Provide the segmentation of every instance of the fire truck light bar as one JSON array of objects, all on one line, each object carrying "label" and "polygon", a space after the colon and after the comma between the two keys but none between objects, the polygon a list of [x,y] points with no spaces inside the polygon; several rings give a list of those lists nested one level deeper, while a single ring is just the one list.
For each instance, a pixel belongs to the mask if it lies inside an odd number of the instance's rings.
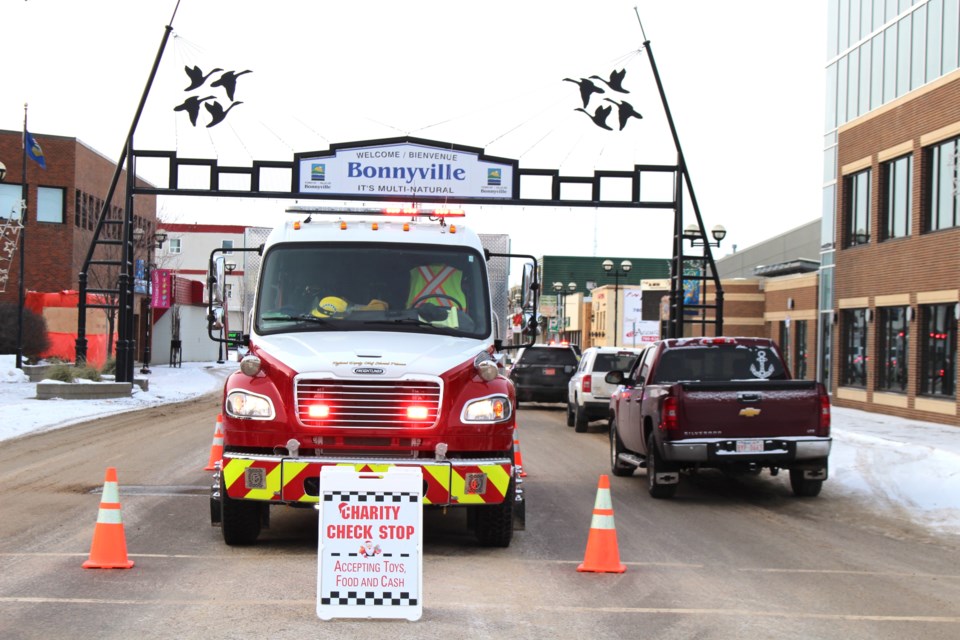
[{"label": "fire truck light bar", "polygon": [[379,209],[336,207],[308,206],[293,206],[286,209],[287,213],[299,214],[342,215],[388,216],[425,217],[432,218],[465,217],[465,211],[458,209],[449,209],[445,208],[425,209],[414,207],[391,207]]}]

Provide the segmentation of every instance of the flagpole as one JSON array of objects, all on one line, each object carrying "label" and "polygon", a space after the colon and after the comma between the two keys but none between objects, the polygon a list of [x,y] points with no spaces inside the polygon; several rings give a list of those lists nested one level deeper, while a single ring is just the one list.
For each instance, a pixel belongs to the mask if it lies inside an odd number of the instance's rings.
[{"label": "flagpole", "polygon": [[22,185],[20,211],[20,220],[21,228],[19,234],[19,286],[17,344],[15,364],[17,369],[23,369],[23,327],[25,292],[25,260],[24,256],[25,246],[26,214],[26,207],[28,195],[27,174],[27,150],[26,146],[27,126],[27,103],[24,103],[24,120],[22,140]]}]

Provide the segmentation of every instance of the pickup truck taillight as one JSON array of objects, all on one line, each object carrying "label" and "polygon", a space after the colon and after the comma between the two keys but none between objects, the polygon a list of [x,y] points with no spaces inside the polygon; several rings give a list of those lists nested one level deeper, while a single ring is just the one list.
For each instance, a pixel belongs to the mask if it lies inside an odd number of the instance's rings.
[{"label": "pickup truck taillight", "polygon": [[830,401],[829,396],[825,391],[825,389],[821,388],[819,396],[820,405],[819,420],[819,434],[822,438],[830,435],[831,417]]},{"label": "pickup truck taillight", "polygon": [[662,430],[677,430],[679,427],[679,421],[678,414],[679,404],[676,397],[672,396],[665,396],[662,402],[661,411],[661,421],[659,427]]},{"label": "pickup truck taillight", "polygon": [[592,389],[592,375],[585,375],[581,380],[581,389],[583,393],[590,393]]}]

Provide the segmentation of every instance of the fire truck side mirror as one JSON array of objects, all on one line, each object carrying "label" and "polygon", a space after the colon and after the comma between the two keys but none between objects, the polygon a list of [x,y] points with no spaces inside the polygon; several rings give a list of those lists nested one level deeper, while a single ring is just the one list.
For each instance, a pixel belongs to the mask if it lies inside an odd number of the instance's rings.
[{"label": "fire truck side mirror", "polygon": [[539,287],[533,262],[523,264],[523,271],[521,293],[522,296],[521,305],[524,309],[532,309],[536,308],[536,294]]}]

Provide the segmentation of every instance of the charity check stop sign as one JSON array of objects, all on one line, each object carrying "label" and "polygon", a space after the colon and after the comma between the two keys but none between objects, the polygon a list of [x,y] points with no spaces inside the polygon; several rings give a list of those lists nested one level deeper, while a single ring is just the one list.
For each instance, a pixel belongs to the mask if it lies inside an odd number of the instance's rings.
[{"label": "charity check stop sign", "polygon": [[322,619],[343,618],[403,618],[417,621],[422,615],[422,471],[418,468],[393,467],[385,472],[359,472],[350,466],[324,466],[320,475],[320,507],[317,615]]}]

